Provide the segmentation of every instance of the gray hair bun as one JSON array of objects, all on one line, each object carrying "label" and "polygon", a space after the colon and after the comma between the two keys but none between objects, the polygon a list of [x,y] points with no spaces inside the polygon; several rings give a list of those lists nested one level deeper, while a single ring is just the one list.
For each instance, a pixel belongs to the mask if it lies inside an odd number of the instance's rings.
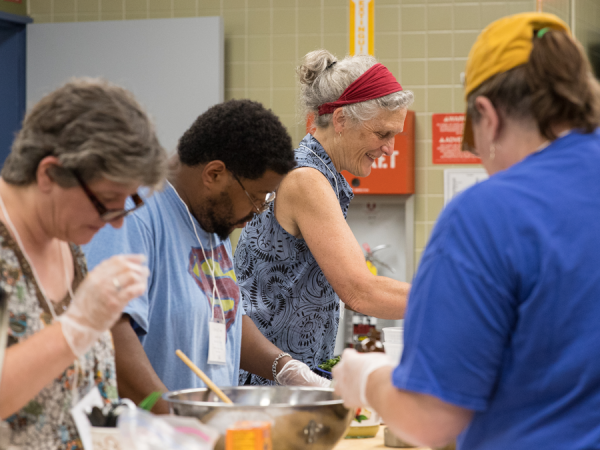
[{"label": "gray hair bun", "polygon": [[328,69],[329,66],[337,62],[337,58],[326,50],[320,49],[309,53],[303,58],[303,62],[297,69],[300,84],[305,85],[312,85],[319,76]]}]

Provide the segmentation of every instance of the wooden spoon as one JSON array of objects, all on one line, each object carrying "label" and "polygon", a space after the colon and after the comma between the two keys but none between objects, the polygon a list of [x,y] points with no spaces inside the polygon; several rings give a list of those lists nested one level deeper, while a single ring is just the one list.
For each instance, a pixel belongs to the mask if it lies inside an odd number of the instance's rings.
[{"label": "wooden spoon", "polygon": [[199,368],[180,350],[178,348],[175,353],[206,385],[209,389],[213,391],[224,403],[233,404],[233,402],[223,392],[217,385],[213,383],[211,379]]}]

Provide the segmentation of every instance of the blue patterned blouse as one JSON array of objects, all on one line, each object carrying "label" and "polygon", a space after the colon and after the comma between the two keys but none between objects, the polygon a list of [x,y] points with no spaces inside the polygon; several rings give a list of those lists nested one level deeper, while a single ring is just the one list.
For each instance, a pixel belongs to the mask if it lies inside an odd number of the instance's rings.
[{"label": "blue patterned blouse", "polygon": [[[330,285],[305,242],[287,233],[278,223],[272,205],[270,209],[253,219],[243,230],[235,254],[234,262],[245,311],[264,335],[279,348],[314,369],[322,362],[332,357],[334,349],[339,319],[339,298]],[[295,154],[297,167],[311,167],[320,171],[327,179],[335,191],[337,186],[340,206],[345,218],[353,194],[351,188],[343,176],[337,172],[327,153],[312,135],[306,134]],[[240,370],[240,384],[274,384],[272,382]]]}]

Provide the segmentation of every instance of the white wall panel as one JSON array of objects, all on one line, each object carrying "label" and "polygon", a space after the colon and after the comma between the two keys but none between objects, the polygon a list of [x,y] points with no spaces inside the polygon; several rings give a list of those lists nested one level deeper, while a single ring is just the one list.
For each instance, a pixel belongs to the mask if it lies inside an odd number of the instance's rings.
[{"label": "white wall panel", "polygon": [[224,46],[222,21],[220,17],[188,18],[62,23],[29,24],[27,28],[27,102],[28,109],[43,96],[75,76],[103,77],[132,91],[154,119],[160,141],[167,150],[175,149],[178,139],[200,113],[215,104],[224,101]]}]

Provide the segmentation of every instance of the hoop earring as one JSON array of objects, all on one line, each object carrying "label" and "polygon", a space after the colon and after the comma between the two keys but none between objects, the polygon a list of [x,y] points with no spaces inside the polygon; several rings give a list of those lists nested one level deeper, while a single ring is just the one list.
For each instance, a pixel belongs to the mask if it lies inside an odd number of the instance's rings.
[{"label": "hoop earring", "polygon": [[496,147],[494,143],[492,143],[490,147],[489,157],[491,161],[495,159]]}]

